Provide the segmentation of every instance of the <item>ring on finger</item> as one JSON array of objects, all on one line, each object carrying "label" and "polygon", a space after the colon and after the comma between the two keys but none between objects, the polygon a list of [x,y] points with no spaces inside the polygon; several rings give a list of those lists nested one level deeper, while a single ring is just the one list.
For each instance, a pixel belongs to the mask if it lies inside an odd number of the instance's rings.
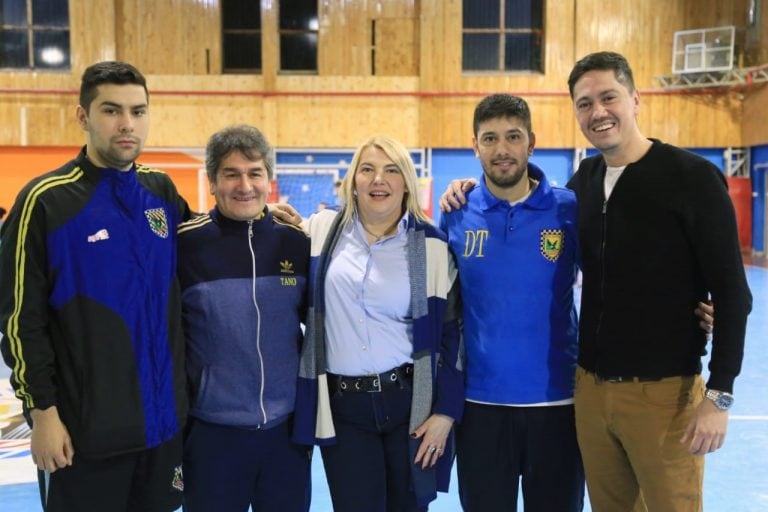
[{"label": "ring on finger", "polygon": [[433,453],[438,450],[437,449],[437,448],[433,446],[429,448],[429,452],[432,453]]}]

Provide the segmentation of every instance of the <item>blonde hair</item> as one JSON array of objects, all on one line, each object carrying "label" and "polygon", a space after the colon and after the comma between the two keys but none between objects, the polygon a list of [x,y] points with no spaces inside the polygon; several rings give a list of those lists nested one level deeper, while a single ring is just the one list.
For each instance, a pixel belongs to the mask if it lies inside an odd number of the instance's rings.
[{"label": "blonde hair", "polygon": [[340,196],[346,206],[342,211],[342,223],[346,225],[351,222],[357,212],[357,199],[354,193],[354,179],[363,151],[370,147],[375,147],[383,151],[388,158],[398,167],[404,179],[405,191],[401,213],[406,211],[418,221],[432,223],[431,219],[424,213],[417,200],[418,180],[413,162],[407,149],[404,145],[395,139],[386,135],[374,135],[369,138],[356,149],[350,165],[341,185]]}]

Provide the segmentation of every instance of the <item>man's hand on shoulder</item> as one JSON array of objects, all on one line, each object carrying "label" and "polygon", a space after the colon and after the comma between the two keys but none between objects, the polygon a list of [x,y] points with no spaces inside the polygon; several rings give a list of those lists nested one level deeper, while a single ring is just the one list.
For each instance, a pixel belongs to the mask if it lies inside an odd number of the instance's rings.
[{"label": "man's hand on shoulder", "polygon": [[284,222],[298,226],[300,225],[303,219],[299,213],[291,205],[284,203],[268,203],[267,207],[274,217]]},{"label": "man's hand on shoulder", "polygon": [[440,209],[444,212],[449,212],[453,209],[458,209],[467,202],[465,193],[470,191],[478,184],[478,180],[474,178],[465,178],[451,181],[446,189],[441,196],[439,202]]},{"label": "man's hand on shoulder", "polygon": [[31,447],[32,459],[39,469],[52,473],[59,469],[72,465],[74,453],[73,445],[67,429],[61,421],[56,407],[52,406],[44,410],[34,409],[30,412],[33,423],[31,441]]}]

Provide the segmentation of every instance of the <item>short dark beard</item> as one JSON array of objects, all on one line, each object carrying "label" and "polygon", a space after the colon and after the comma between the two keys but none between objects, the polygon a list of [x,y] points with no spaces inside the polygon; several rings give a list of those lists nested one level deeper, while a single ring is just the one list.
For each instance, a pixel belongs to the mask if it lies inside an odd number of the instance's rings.
[{"label": "short dark beard", "polygon": [[496,186],[502,189],[507,189],[515,187],[522,179],[526,172],[527,167],[525,168],[521,168],[519,172],[510,175],[504,176],[499,179],[484,169],[484,174],[487,179]]}]

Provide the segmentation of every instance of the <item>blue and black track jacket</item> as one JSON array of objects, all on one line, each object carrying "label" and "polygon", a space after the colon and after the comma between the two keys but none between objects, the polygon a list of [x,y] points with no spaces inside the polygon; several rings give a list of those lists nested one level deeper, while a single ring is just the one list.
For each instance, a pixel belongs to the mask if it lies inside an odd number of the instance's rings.
[{"label": "blue and black track jacket", "polygon": [[20,193],[2,229],[0,251],[0,326],[3,358],[12,370],[11,382],[26,411],[56,406],[78,453],[96,458],[154,447],[173,437],[182,428],[187,411],[179,289],[176,277],[176,226],[189,216],[189,209],[165,173],[138,166],[127,172],[96,167],[86,158],[85,147],[75,160],[30,182]]},{"label": "blue and black track jacket", "polygon": [[187,369],[192,395],[190,415],[211,423],[247,428],[269,428],[285,421],[294,411],[300,349],[303,338],[300,324],[305,314],[307,276],[309,269],[310,244],[308,236],[299,228],[279,223],[265,210],[260,218],[250,221],[237,221],[226,217],[216,208],[209,213],[183,224],[179,229],[179,275],[182,291],[184,329],[187,342]]}]

